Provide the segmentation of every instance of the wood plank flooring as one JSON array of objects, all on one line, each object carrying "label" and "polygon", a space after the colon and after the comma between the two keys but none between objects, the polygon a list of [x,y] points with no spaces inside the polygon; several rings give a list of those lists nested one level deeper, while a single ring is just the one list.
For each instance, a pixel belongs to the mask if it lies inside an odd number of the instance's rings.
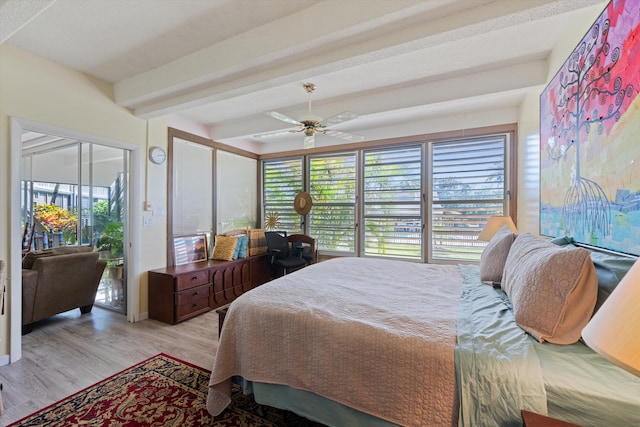
[{"label": "wood plank flooring", "polygon": [[5,426],[135,364],[159,353],[165,353],[209,370],[212,366],[217,347],[218,319],[215,310],[176,325],[169,325],[152,319],[134,323],[127,322],[124,315],[95,307],[91,313],[81,316],[77,309],[51,318],[36,324],[32,333],[22,336],[22,359],[12,364],[0,367],[0,380],[4,387],[2,392],[5,414],[0,417],[0,426]]}]

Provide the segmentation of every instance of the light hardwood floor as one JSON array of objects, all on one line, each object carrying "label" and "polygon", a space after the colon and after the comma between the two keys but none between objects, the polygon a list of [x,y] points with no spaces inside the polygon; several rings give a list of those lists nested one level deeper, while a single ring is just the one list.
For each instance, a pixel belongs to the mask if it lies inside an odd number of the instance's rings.
[{"label": "light hardwood floor", "polygon": [[53,317],[37,324],[32,332],[22,337],[22,359],[12,364],[0,367],[0,380],[4,387],[2,392],[5,414],[0,417],[0,426],[5,426],[15,421],[135,364],[159,353],[164,353],[210,370],[212,366],[217,346],[218,317],[215,310],[176,325],[169,325],[152,319],[128,324],[124,315],[95,307],[91,313],[81,316],[78,309]]}]

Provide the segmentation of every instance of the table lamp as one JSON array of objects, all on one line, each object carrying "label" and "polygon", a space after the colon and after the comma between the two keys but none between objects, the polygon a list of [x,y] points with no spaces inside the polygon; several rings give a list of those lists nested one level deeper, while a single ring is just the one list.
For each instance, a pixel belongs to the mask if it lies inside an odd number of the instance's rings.
[{"label": "table lamp", "polygon": [[517,229],[510,216],[491,216],[489,220],[480,234],[477,239],[481,241],[490,241],[491,239],[497,232],[499,230],[505,226],[508,226],[512,232],[517,233]]},{"label": "table lamp", "polygon": [[635,375],[640,377],[640,261],[636,261],[601,307],[595,314],[582,332],[582,337],[589,347],[610,361]]}]

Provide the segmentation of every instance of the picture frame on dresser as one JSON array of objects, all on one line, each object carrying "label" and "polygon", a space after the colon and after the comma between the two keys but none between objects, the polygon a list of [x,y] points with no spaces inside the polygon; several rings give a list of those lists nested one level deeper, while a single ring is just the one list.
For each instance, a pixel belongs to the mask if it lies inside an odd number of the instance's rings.
[{"label": "picture frame on dresser", "polygon": [[208,259],[208,253],[207,236],[204,234],[191,234],[187,235],[175,236],[173,240],[174,254],[174,265],[182,265],[196,262],[205,261]]}]

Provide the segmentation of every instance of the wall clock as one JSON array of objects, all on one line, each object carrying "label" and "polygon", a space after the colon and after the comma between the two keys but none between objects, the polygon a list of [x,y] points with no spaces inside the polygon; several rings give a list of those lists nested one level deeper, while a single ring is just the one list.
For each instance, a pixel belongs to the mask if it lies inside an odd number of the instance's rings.
[{"label": "wall clock", "polygon": [[165,161],[167,156],[165,150],[160,147],[154,146],[149,148],[149,160],[155,164],[161,164]]}]

